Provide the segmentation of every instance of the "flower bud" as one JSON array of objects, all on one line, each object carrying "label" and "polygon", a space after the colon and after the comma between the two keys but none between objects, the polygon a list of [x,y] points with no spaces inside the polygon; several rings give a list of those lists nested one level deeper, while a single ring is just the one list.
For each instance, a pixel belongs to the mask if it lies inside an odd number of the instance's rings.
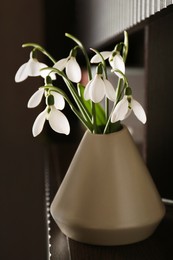
[{"label": "flower bud", "polygon": [[52,95],[48,95],[46,98],[46,103],[49,107],[50,106],[54,105],[54,96]]},{"label": "flower bud", "polygon": [[130,96],[132,95],[132,89],[129,87],[128,86],[125,90],[125,95]]},{"label": "flower bud", "polygon": [[45,81],[45,85],[49,85],[52,84],[52,80],[50,76],[48,76],[50,75],[46,76]]}]

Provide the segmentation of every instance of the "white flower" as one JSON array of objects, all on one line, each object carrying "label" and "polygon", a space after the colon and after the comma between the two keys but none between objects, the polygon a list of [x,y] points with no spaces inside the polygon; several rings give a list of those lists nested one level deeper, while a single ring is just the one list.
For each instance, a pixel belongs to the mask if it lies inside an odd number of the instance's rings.
[{"label": "white flower", "polygon": [[[100,53],[105,61],[107,59],[109,58],[109,62],[112,68],[114,73],[120,78],[123,78],[123,75],[117,71],[115,70],[118,70],[122,72],[124,75],[125,73],[125,65],[122,57],[118,52],[112,51],[113,52],[109,51],[102,51],[104,52],[100,52]],[[91,62],[92,63],[97,63],[102,62],[102,60],[99,54],[96,54],[92,57]]]},{"label": "white flower", "polygon": [[[46,102],[51,94],[53,97],[53,103],[55,104],[51,105],[47,104],[47,105],[46,109],[39,114],[36,119],[33,125],[32,132],[34,137],[41,133],[42,130],[44,125],[45,121],[48,120],[50,125],[53,130],[59,133],[63,133],[67,135],[69,134],[70,130],[69,122],[68,121],[65,115],[60,111],[58,110],[62,110],[65,106],[65,101],[62,95],[54,91],[51,91],[47,97]],[[33,108],[39,105],[41,101],[44,94],[44,93],[48,94],[45,92],[44,88],[39,88],[31,97],[28,102],[28,108]]]},{"label": "white flower", "polygon": [[42,75],[41,74],[40,70],[43,68],[47,67],[47,65],[43,63],[40,63],[37,59],[32,57],[32,51],[30,54],[30,58],[27,62],[20,66],[20,67],[16,73],[15,77],[15,81],[18,82],[24,81],[28,76],[32,76],[33,77],[38,76]]},{"label": "white flower", "polygon": [[73,82],[77,83],[80,82],[81,78],[81,69],[78,63],[77,62],[75,57],[71,56],[70,57],[64,58],[60,60],[56,63],[55,64],[53,67],[61,71],[65,69],[66,70],[66,74],[69,79]]},{"label": "white flower", "polygon": [[94,78],[90,81],[87,84],[84,91],[84,97],[86,100],[90,100],[89,99],[96,103],[99,103],[104,97],[105,96],[109,99],[113,101],[115,100],[115,91],[111,83],[106,79],[102,79],[100,74],[96,74]]},{"label": "white flower", "polygon": [[144,124],[146,123],[146,115],[144,110],[140,103],[135,100],[132,96],[129,96],[125,95],[122,99],[117,105],[113,111],[112,115],[111,116],[111,121],[112,123],[116,122],[120,120],[121,121],[125,119],[131,114],[132,110],[137,118]]},{"label": "white flower", "polygon": [[45,110],[40,113],[35,120],[32,129],[33,136],[35,137],[40,134],[44,126],[46,120],[50,121],[49,122],[49,124],[54,131],[58,133],[62,133],[68,135],[70,132],[70,126],[68,121],[65,115],[60,111],[56,109],[54,105],[52,106],[47,106]]}]

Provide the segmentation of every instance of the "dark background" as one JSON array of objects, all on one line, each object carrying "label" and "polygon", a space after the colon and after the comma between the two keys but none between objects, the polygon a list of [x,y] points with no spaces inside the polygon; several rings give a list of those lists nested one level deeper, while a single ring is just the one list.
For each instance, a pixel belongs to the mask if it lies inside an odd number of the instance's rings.
[{"label": "dark background", "polygon": [[70,41],[66,41],[67,45],[64,45],[65,39],[64,35],[66,31],[74,33],[75,18],[73,1],[29,0],[24,1],[20,0],[10,1],[2,0],[0,6],[0,61],[1,92],[0,111],[0,217],[0,259],[5,260],[42,260],[47,259],[48,252],[47,245],[47,228],[45,210],[45,168],[44,161],[47,142],[45,139],[45,132],[37,138],[33,138],[31,130],[33,122],[38,114],[42,111],[42,106],[35,109],[27,109],[27,103],[30,97],[43,82],[41,79],[30,78],[23,82],[18,84],[14,82],[15,74],[19,67],[29,59],[29,55],[30,49],[21,47],[23,43],[30,42],[35,42],[40,44],[47,48],[57,58],[68,56]]}]

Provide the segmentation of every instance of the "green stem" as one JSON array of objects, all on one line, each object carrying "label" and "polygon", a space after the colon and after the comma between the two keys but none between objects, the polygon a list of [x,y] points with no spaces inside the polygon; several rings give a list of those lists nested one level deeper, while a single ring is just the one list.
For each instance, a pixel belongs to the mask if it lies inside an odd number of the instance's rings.
[{"label": "green stem", "polygon": [[90,132],[92,132],[92,128],[93,128],[92,124],[88,121],[84,120],[84,118],[75,107],[71,101],[65,93],[65,92],[58,88],[50,85],[48,85],[43,88],[47,89],[51,91],[54,91],[62,95],[67,102],[71,109],[75,114],[78,118]]},{"label": "green stem", "polygon": [[109,99],[107,98],[105,98],[105,110],[106,120],[110,119],[109,118]]},{"label": "green stem", "polygon": [[[108,79],[107,70],[106,63],[102,55],[98,50],[91,48],[90,48],[91,50],[100,56],[102,64],[103,69],[105,74],[105,78]],[[109,99],[107,98],[105,98],[105,112],[106,120],[108,120],[109,116]]]},{"label": "green stem", "polygon": [[[90,63],[88,55],[86,51],[86,50],[81,42],[75,37],[68,33],[66,33],[65,36],[71,39],[77,43],[77,44],[80,48],[84,55],[86,62],[87,68],[89,79],[90,81],[92,78],[92,76]],[[95,105],[95,103],[94,102],[91,102],[92,114],[93,131],[95,134],[97,130],[96,116]]]},{"label": "green stem", "polygon": [[109,130],[109,126],[112,113],[118,103],[121,99],[122,95],[124,91],[127,86],[128,82],[126,80],[124,83],[122,88],[122,85],[123,79],[121,78],[120,77],[118,82],[117,89],[117,96],[116,101],[115,101],[111,112],[108,120],[105,127],[104,132],[105,133],[107,133]]},{"label": "green stem", "polygon": [[40,51],[41,52],[46,56],[47,56],[55,65],[56,61],[43,47],[35,43],[26,43],[21,46],[23,47],[33,47]]},{"label": "green stem", "polygon": [[92,117],[93,129],[93,133],[97,133],[97,129],[96,118],[96,114],[95,103],[93,102],[91,102],[92,110]]},{"label": "green stem", "polygon": [[72,96],[80,111],[84,117],[88,122],[91,122],[91,118],[81,99],[78,94],[76,89],[73,85],[68,79],[63,72],[58,70],[58,69],[49,67],[42,70],[50,69],[49,70],[51,71],[49,72],[54,72],[58,74],[58,75],[62,77]]},{"label": "green stem", "polygon": [[117,88],[116,96],[116,100],[114,104],[114,108],[115,107],[119,100],[121,95],[120,93],[121,93],[122,79],[123,78],[119,78]]},{"label": "green stem", "polygon": [[105,74],[106,80],[108,78],[107,74],[107,70],[106,63],[102,55],[98,50],[91,48],[90,48],[92,51],[99,55],[102,61],[101,60],[102,64]]},{"label": "green stem", "polygon": [[91,122],[91,118],[83,103],[81,99],[78,95],[76,91],[76,90],[71,82],[70,83],[66,77],[63,77],[63,79],[65,82],[73,97],[79,109],[83,115],[86,120],[90,122]]},{"label": "green stem", "polygon": [[[119,101],[121,94],[121,90],[122,80],[123,79],[119,78],[117,88],[117,96],[116,100],[112,109],[112,111],[114,110],[116,106]],[[108,131],[111,118],[112,113],[113,112],[111,112],[107,121],[106,125],[104,129],[104,132],[102,133],[106,134]]]},{"label": "green stem", "polygon": [[[98,50],[91,48],[90,48],[91,50],[100,56],[102,64],[103,70],[104,68],[105,78],[108,79],[107,70],[106,63],[102,55]],[[105,111],[106,119],[110,118],[109,117],[109,99],[107,98],[105,98]]]}]

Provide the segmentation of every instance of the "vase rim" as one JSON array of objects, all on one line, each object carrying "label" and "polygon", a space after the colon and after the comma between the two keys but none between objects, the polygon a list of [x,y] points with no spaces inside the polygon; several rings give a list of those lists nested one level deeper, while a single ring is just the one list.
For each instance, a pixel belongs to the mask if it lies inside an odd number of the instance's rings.
[{"label": "vase rim", "polygon": [[119,130],[114,132],[103,134],[105,133],[92,133],[88,130],[86,130],[86,132],[88,135],[102,137],[100,136],[104,137],[102,136],[109,136],[117,134],[115,135],[117,135],[121,133],[122,135],[122,132],[128,131],[128,129],[126,125],[122,124],[121,123],[122,128]]}]

